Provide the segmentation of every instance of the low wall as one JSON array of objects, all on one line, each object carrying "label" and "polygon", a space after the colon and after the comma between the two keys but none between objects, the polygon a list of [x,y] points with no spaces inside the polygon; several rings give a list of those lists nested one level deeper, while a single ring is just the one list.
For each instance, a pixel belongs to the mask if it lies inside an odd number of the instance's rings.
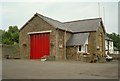
[{"label": "low wall", "polygon": [[109,54],[109,56],[113,57],[113,60],[117,60],[120,59],[120,54]]},{"label": "low wall", "polygon": [[2,45],[0,45],[0,60],[2,57]]},{"label": "low wall", "polygon": [[19,46],[17,45],[1,45],[0,48],[2,51],[2,58],[20,58],[19,50]]}]

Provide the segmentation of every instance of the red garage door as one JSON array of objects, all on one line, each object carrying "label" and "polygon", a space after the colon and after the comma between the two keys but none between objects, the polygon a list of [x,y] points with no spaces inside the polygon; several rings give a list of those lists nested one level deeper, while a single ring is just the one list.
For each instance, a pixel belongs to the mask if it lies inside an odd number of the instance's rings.
[{"label": "red garage door", "polygon": [[49,51],[50,47],[50,33],[41,33],[37,34],[31,34],[30,37],[30,59],[39,59],[46,55],[49,55],[50,53],[50,49]]}]

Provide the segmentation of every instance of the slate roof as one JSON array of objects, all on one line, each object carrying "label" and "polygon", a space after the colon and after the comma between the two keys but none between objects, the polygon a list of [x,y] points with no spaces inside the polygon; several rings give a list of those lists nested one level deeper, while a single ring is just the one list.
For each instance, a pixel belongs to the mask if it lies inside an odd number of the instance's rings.
[{"label": "slate roof", "polygon": [[[66,28],[68,27],[63,23],[57,20],[52,19],[44,16],[37,13],[35,14],[37,15],[44,20],[56,28],[63,29],[61,30],[66,30]],[[72,32],[72,30],[68,29],[67,30],[68,31]]]},{"label": "slate roof", "polygon": [[[45,21],[47,22],[56,28],[63,29],[61,30],[66,30],[73,33],[78,32],[82,32],[87,31],[85,32],[90,31],[97,31],[97,30],[99,26],[99,22],[103,21],[102,20],[101,18],[97,18],[89,19],[81,20],[66,22],[61,22],[57,20],[52,19],[48,17],[42,15],[38,13],[36,13],[35,16],[37,16],[41,18]],[[27,23],[26,23],[20,30],[24,27]],[[28,23],[30,21],[29,19]]]},{"label": "slate roof", "polygon": [[[48,17],[42,15],[38,13],[36,13],[24,26],[19,30],[22,30],[23,29],[25,25],[29,23],[35,16],[37,16],[41,18],[48,23],[54,27],[59,29],[66,30],[67,26],[63,23],[57,20],[52,19]],[[67,31],[72,32],[72,30],[68,30],[67,28]]]},{"label": "slate roof", "polygon": [[116,48],[118,47],[114,47],[112,48],[116,51],[120,51],[120,49]]},{"label": "slate roof", "polygon": [[73,34],[71,38],[68,40],[67,45],[68,46],[73,46],[78,45],[76,46],[80,45],[84,45],[89,35],[89,33],[75,33],[77,34]]},{"label": "slate roof", "polygon": [[87,31],[85,32],[92,31],[97,31],[100,23],[102,20],[101,18],[96,18],[92,19],[88,19],[75,21],[67,22],[63,23],[68,26],[68,29],[72,30],[74,32],[83,32]]},{"label": "slate roof", "polygon": [[105,40],[112,41],[114,41],[106,35],[105,38]]},{"label": "slate roof", "polygon": [[78,32],[91,31],[97,31],[98,28],[100,23],[102,20],[101,18],[97,18],[89,19],[81,20],[66,22],[61,22],[57,20],[52,19],[44,16],[37,13],[35,14],[37,15],[41,18],[46,21],[50,24],[54,26],[56,28],[62,29],[63,30],[67,30],[74,33],[74,32]]}]

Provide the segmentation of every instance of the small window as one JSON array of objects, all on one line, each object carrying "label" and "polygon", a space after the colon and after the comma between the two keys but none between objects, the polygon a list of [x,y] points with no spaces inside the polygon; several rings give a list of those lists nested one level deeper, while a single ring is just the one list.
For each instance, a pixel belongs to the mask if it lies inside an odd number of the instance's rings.
[{"label": "small window", "polygon": [[85,52],[88,52],[88,44],[85,44]]},{"label": "small window", "polygon": [[78,51],[81,51],[81,46],[79,46]]}]

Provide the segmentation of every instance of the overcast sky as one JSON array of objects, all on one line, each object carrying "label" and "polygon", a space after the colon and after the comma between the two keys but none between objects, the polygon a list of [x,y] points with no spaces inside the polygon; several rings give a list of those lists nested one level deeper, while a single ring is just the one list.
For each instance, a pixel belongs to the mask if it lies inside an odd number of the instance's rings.
[{"label": "overcast sky", "polygon": [[[1,27],[1,29],[3,29],[7,30],[9,26],[13,26],[16,25],[20,28],[33,16],[36,12],[43,15],[62,22],[69,21],[78,20],[94,18],[99,17],[99,13],[98,0],[94,1],[96,2],[84,2],[76,1],[68,2],[70,1],[63,2],[65,1],[57,2],[24,2],[12,2],[4,1],[0,3],[1,7],[1,9],[0,13],[2,13],[0,18],[2,17],[0,24],[2,24]],[[100,2],[100,16],[101,18],[102,16],[105,27],[105,28],[108,33],[112,33],[113,32],[118,33],[118,2]]]}]

